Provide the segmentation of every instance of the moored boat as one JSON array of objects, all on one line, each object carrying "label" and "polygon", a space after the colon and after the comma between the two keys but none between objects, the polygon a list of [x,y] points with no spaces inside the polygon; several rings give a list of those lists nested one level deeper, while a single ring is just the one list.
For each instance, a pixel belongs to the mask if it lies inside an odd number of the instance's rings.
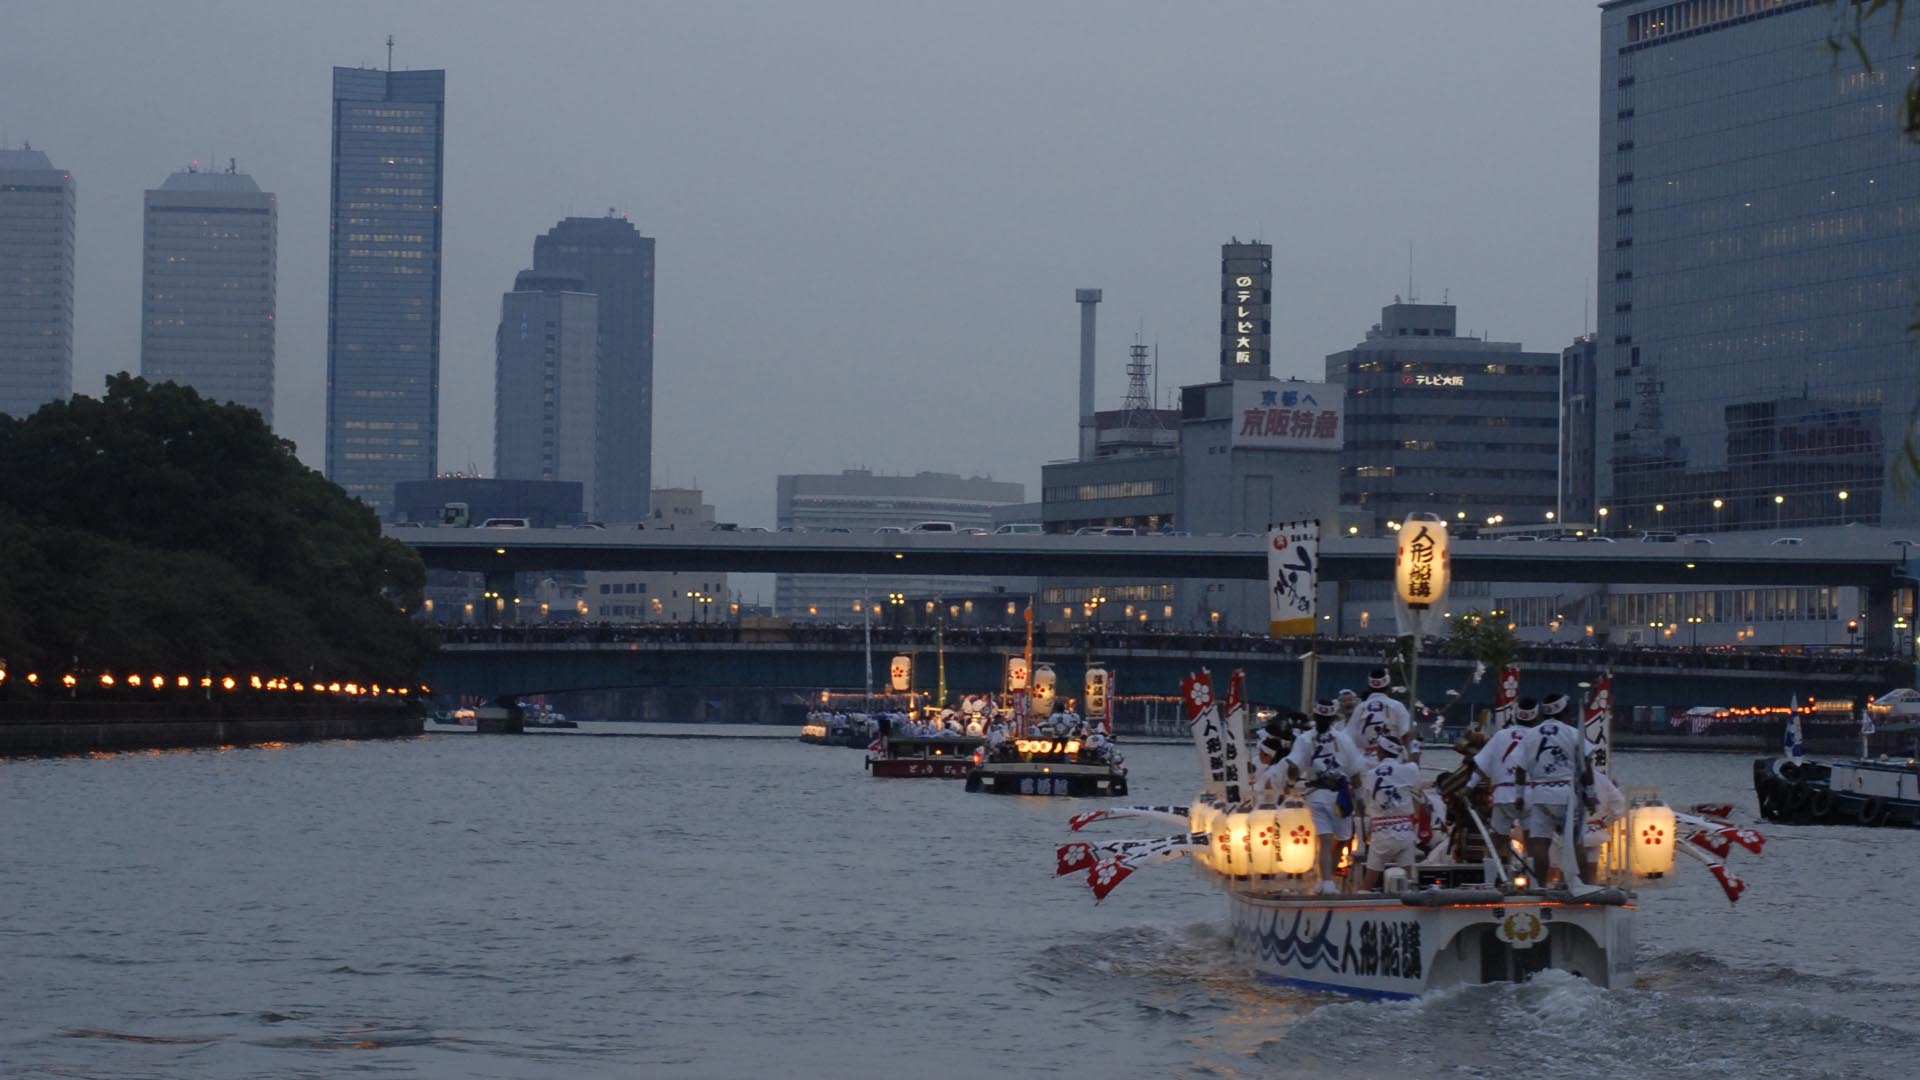
[{"label": "moored boat", "polygon": [[1125,796],[1128,792],[1124,761],[1109,741],[1048,734],[1028,738],[1008,739],[988,751],[966,775],[966,791],[1005,794],[1088,797]]},{"label": "moored boat", "polygon": [[1780,754],[1754,760],[1754,786],[1760,814],[1765,820],[1797,824],[1834,824],[1872,826],[1920,826],[1920,761],[1910,754],[1872,756],[1874,740],[1892,735],[1905,740],[1920,724],[1920,695],[1911,689],[1898,689],[1880,697],[1859,713],[1859,753],[1854,759],[1812,759],[1805,757],[1799,701],[1790,710]]}]

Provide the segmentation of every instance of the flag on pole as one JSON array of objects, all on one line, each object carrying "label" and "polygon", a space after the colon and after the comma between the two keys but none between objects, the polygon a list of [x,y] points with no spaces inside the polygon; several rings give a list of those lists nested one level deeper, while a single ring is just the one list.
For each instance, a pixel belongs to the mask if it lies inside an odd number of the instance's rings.
[{"label": "flag on pole", "polygon": [[1794,695],[1791,702],[1790,713],[1783,736],[1783,753],[1793,762],[1797,764],[1804,760],[1804,744],[1797,695]]},{"label": "flag on pole", "polygon": [[1268,534],[1268,577],[1270,593],[1270,636],[1311,635],[1316,629],[1319,523],[1317,519],[1289,523],[1272,528]]}]

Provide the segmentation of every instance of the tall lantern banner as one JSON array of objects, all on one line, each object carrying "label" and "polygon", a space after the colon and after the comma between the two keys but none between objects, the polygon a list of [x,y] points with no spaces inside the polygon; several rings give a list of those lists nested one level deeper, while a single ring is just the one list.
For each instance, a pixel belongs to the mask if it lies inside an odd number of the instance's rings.
[{"label": "tall lantern banner", "polygon": [[1205,778],[1204,789],[1207,793],[1224,798],[1231,777],[1228,769],[1220,705],[1215,698],[1210,672],[1203,668],[1198,674],[1188,676],[1182,683],[1183,701],[1192,738],[1200,757]]},{"label": "tall lantern banner", "polygon": [[1229,774],[1229,784],[1226,796],[1229,804],[1247,801],[1251,786],[1250,782],[1258,766],[1252,751],[1251,734],[1249,730],[1250,707],[1245,694],[1244,670],[1235,670],[1231,676],[1224,706],[1223,743]]},{"label": "tall lantern banner", "polygon": [[1111,675],[1102,664],[1088,664],[1085,675],[1084,715],[1089,724],[1097,725],[1105,732],[1111,732]]},{"label": "tall lantern banner", "polygon": [[891,688],[897,692],[907,692],[911,685],[912,661],[910,656],[903,654],[894,656],[891,662],[890,669]]},{"label": "tall lantern banner", "polygon": [[1401,633],[1417,636],[1422,633],[1422,624],[1429,609],[1444,603],[1450,582],[1449,537],[1446,522],[1434,514],[1413,514],[1403,523],[1398,532],[1395,573],[1397,609],[1402,618]]},{"label": "tall lantern banner", "polygon": [[1315,632],[1317,613],[1317,583],[1319,560],[1319,521],[1309,520],[1276,526],[1268,532],[1267,566],[1270,594],[1270,637],[1310,635]]},{"label": "tall lantern banner", "polygon": [[1028,689],[1029,682],[1029,670],[1027,660],[1022,656],[1015,656],[1007,658],[1006,671],[1006,688],[1009,693],[1019,693]]},{"label": "tall lantern banner", "polygon": [[1611,674],[1602,674],[1592,685],[1583,707],[1583,729],[1587,742],[1595,748],[1594,755],[1597,764],[1601,771],[1611,774],[1611,738],[1612,726],[1611,703]]},{"label": "tall lantern banner", "polygon": [[1517,667],[1509,666],[1501,672],[1495,688],[1493,712],[1493,725],[1495,730],[1509,726],[1513,721],[1514,710],[1519,694],[1519,672]]}]

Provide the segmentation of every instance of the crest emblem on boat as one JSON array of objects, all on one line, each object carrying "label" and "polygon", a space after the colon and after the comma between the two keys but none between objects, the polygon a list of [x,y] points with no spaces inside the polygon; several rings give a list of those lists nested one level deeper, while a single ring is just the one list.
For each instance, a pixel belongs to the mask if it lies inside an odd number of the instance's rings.
[{"label": "crest emblem on boat", "polygon": [[1545,935],[1545,928],[1538,914],[1528,911],[1510,913],[1501,920],[1496,931],[1496,936],[1503,942],[1524,948],[1544,939]]}]

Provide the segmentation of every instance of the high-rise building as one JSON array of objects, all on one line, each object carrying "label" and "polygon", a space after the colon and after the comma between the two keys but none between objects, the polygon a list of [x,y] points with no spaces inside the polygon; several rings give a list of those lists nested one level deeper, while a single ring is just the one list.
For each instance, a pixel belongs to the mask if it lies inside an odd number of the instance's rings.
[{"label": "high-rise building", "polygon": [[170,175],[160,188],[145,192],[141,373],[150,382],[172,381],[191,387],[209,400],[235,403],[258,410],[270,426],[273,419],[277,216],[275,195],[260,191],[253,178],[230,165],[226,172],[214,173],[191,169]]},{"label": "high-rise building", "polygon": [[651,472],[651,456],[655,242],[624,217],[612,213],[602,218],[568,217],[535,241],[533,269],[579,274],[586,290],[598,296],[599,347],[594,514],[604,520],[637,521],[648,517]]},{"label": "high-rise building", "polygon": [[1221,281],[1221,334],[1220,377],[1223,382],[1244,379],[1265,380],[1271,378],[1271,353],[1272,245],[1258,242],[1241,242],[1236,239],[1222,246]]},{"label": "high-rise building", "polygon": [[1594,335],[1584,334],[1562,351],[1560,365],[1560,425],[1558,522],[1563,526],[1579,529],[1597,524],[1595,437],[1596,416],[1601,406],[1597,359],[1599,352]]},{"label": "high-rise building", "polygon": [[496,342],[495,473],[501,479],[570,480],[582,483],[588,516],[601,517],[595,490],[598,301],[578,274],[550,271],[522,271],[516,278],[514,290],[504,295]]},{"label": "high-rise building", "polygon": [[1349,520],[1369,518],[1368,533],[1417,511],[1479,526],[1550,525],[1557,516],[1559,432],[1559,354],[1523,351],[1521,344],[1457,336],[1457,309],[1449,304],[1403,303],[1396,298],[1359,345],[1326,358],[1327,379],[1346,387],[1346,438],[1340,454],[1340,500]]},{"label": "high-rise building", "polygon": [[1824,48],[1835,19],[1830,6],[1805,0],[1611,0],[1602,4],[1598,280],[1598,503],[1611,531],[1791,527],[1850,522],[1920,523],[1920,487],[1899,484],[1895,464],[1920,393],[1920,371],[1906,327],[1913,317],[1920,250],[1920,151],[1899,139],[1896,120],[1910,73],[1912,40],[1874,33],[1864,39],[1874,70]]},{"label": "high-rise building", "polygon": [[[993,529],[993,508],[1024,502],[1023,484],[925,471],[912,475],[883,475],[864,469],[849,469],[838,474],[782,475],[776,479],[776,522],[782,530],[871,532],[881,529],[908,529],[923,521],[948,522],[956,529]],[[890,594],[923,598],[946,594],[990,592],[992,581],[956,575],[872,575],[867,577],[786,573],[775,576],[775,612],[785,617],[859,621],[860,614],[853,604],[883,603]]]},{"label": "high-rise building", "polygon": [[16,150],[0,149],[0,413],[24,417],[48,402],[67,399],[72,392],[75,237],[75,187],[71,173],[54,167],[45,152],[24,148]]},{"label": "high-rise building", "polygon": [[395,482],[430,478],[436,474],[439,373],[445,72],[334,68],[329,304],[326,474],[385,518],[391,516]]}]

